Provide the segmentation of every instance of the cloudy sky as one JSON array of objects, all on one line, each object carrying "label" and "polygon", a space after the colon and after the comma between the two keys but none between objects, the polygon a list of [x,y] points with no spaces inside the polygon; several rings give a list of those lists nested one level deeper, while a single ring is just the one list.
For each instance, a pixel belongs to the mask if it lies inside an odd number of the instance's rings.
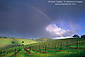
[{"label": "cloudy sky", "polygon": [[49,37],[63,37],[72,36],[74,34],[82,35],[85,34],[85,1],[83,0],[82,1],[84,2],[80,4],[78,4],[75,6],[56,6],[53,4],[47,2],[50,0],[0,0],[0,36],[14,37],[21,38],[34,38]]}]

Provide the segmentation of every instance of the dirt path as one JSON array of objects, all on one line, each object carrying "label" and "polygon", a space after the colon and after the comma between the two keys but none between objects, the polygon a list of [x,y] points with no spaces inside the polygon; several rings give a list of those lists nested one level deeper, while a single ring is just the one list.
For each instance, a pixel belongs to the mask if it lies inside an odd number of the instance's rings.
[{"label": "dirt path", "polygon": [[25,48],[23,49],[29,54],[27,55],[32,55],[32,53]]},{"label": "dirt path", "polygon": [[17,56],[17,54],[23,49],[20,49],[16,52],[15,53],[13,56]]}]

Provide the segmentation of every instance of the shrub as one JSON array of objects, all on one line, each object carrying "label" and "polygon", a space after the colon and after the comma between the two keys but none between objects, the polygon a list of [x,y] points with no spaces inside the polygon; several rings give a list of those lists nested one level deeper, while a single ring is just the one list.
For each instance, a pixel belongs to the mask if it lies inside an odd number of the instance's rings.
[{"label": "shrub", "polygon": [[82,35],[81,38],[85,38],[85,35]]},{"label": "shrub", "polygon": [[24,41],[21,42],[24,43]]},{"label": "shrub", "polygon": [[12,41],[13,44],[16,42]]}]

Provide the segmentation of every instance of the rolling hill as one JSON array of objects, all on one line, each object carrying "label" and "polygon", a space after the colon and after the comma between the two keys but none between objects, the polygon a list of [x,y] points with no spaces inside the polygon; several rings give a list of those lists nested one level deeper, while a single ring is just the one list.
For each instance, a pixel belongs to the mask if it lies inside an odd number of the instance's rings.
[{"label": "rolling hill", "polygon": [[[79,38],[69,38],[67,39],[61,39],[48,41],[36,43],[28,45],[20,46],[6,49],[2,49],[3,54],[1,54],[1,56],[8,57],[85,57],[85,39]],[[15,50],[12,52],[10,52],[10,50]],[[23,44],[25,41],[24,42],[21,40]],[[17,53],[16,51],[17,48]],[[18,52],[19,51],[21,52]]]},{"label": "rolling hill", "polygon": [[35,41],[40,42],[44,42],[54,40],[50,38],[38,38],[40,39],[35,39]]},{"label": "rolling hill", "polygon": [[17,46],[30,44],[34,43],[38,43],[37,42],[29,39],[17,38],[0,38],[0,48],[1,48],[5,47],[4,48],[8,47],[12,47]]}]

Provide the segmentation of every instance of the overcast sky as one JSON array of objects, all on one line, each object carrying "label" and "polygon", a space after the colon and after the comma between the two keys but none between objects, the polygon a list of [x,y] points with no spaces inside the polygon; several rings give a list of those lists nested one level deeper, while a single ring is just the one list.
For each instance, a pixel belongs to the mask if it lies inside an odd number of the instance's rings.
[{"label": "overcast sky", "polygon": [[21,38],[34,38],[49,37],[61,37],[72,36],[74,34],[82,35],[85,34],[85,4],[84,0],[81,0],[84,2],[81,4],[79,4],[75,6],[56,6],[50,3],[47,2],[50,0],[0,0],[0,36],[14,37]]}]

